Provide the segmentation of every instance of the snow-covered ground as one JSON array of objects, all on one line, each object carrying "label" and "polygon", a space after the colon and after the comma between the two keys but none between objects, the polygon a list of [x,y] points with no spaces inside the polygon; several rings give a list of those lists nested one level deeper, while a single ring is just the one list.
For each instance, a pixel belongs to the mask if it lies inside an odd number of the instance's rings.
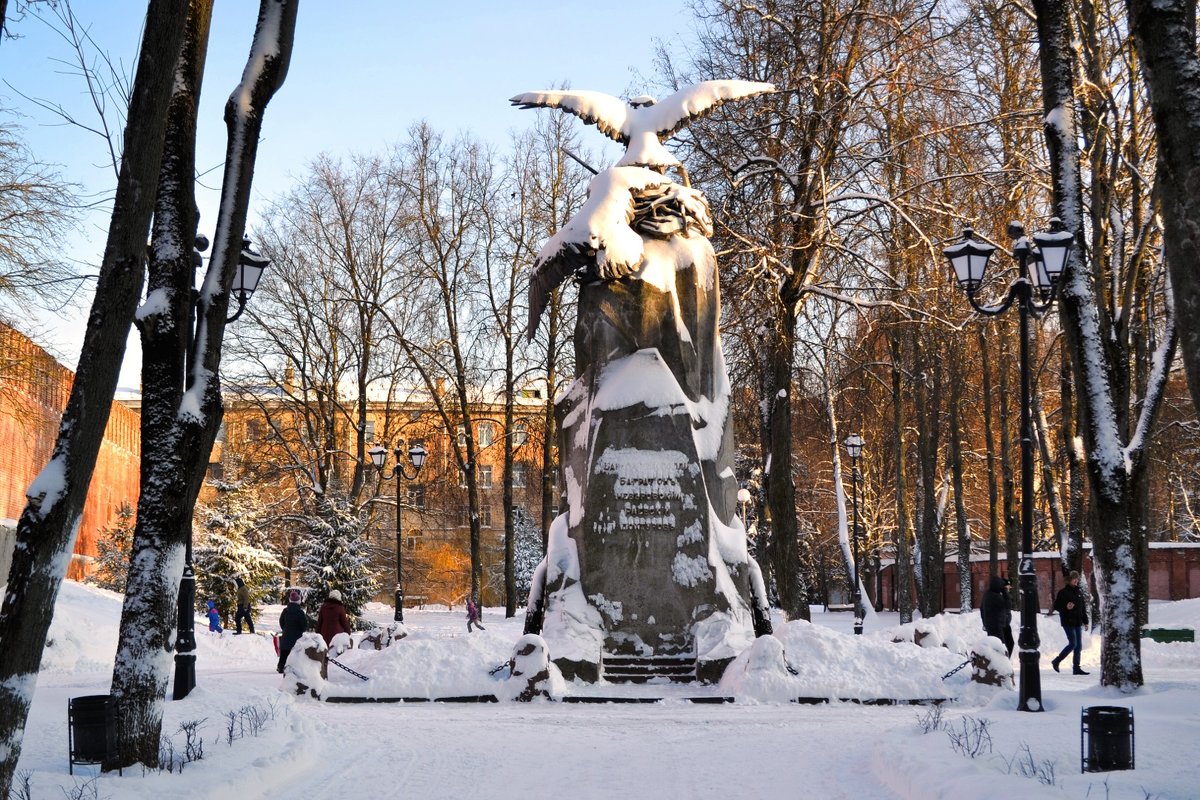
[{"label": "snow-covered ground", "polygon": [[[956,652],[980,639],[978,615],[939,617],[926,623],[948,647],[894,643],[896,616],[882,613],[863,637],[853,637],[849,613],[814,614],[814,623],[776,624],[788,660],[798,673],[783,689],[801,696],[959,698],[942,707],[942,729],[923,734],[919,720],[930,715],[930,706],[873,706],[842,702],[811,706],[775,701],[748,677],[719,687],[568,685],[567,693],[667,697],[656,705],[599,705],[540,702],[480,704],[423,703],[333,704],[284,694],[269,637],[209,633],[198,619],[198,687],[186,700],[166,704],[164,728],[180,754],[185,748],[181,724],[202,719],[203,757],[174,772],[145,773],[140,767],[99,778],[91,765],[68,774],[67,701],[74,696],[107,693],[120,608],[120,596],[67,581],[60,594],[19,764],[34,798],[69,796],[112,798],[277,798],[281,797],[444,798],[636,797],[681,798],[1022,798],[1200,798],[1200,644],[1161,644],[1142,640],[1147,686],[1129,697],[1097,686],[1098,640],[1085,637],[1084,676],[1053,673],[1048,661],[1066,641],[1055,619],[1041,618],[1044,714],[1016,712],[1016,691],[973,686],[963,670],[943,681],[942,676],[965,659]],[[490,693],[500,688],[501,677],[487,672],[507,659],[522,623],[486,609],[483,633],[467,634],[462,610],[406,611],[409,637],[385,652],[348,651],[340,660],[373,679],[369,684],[331,665],[329,693],[411,697]],[[1136,770],[1080,774],[1080,710],[1098,704],[1134,708]],[[1200,627],[1200,599],[1151,606],[1153,625]],[[975,729],[984,719],[992,744],[971,758],[954,746],[946,729]],[[746,689],[736,704],[691,704],[684,697],[727,693],[732,686]],[[256,736],[247,725],[253,707],[266,718]],[[271,629],[279,608],[261,614],[260,631]],[[369,609],[382,623],[390,618],[390,608]],[[234,742],[228,742],[231,713],[235,723]]]}]

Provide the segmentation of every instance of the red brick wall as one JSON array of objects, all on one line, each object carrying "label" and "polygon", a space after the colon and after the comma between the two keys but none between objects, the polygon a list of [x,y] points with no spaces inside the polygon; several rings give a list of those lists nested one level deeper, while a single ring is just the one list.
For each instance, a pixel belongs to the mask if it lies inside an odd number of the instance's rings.
[{"label": "red brick wall", "polygon": [[[0,395],[0,518],[18,519],[27,502],[25,491],[50,457],[74,375],[40,347],[18,332],[0,323],[0,381],[4,382]],[[124,503],[135,506],[138,493],[140,447],[139,414],[114,402],[85,504],[73,558],[67,574],[73,578],[84,577],[90,556],[96,554],[96,540],[99,532],[115,522],[117,509]]]},{"label": "red brick wall", "polygon": [[[1177,600],[1200,597],[1200,545],[1183,543],[1152,543],[1149,550],[1150,600]],[[1034,563],[1038,582],[1039,604],[1044,609],[1049,608],[1055,594],[1063,585],[1058,553],[1035,553]],[[972,583],[972,607],[977,607],[989,581],[989,564],[986,558],[975,557],[971,561]],[[944,604],[946,608],[959,608],[957,565],[952,559],[944,562]],[[883,606],[891,610],[895,609],[894,564],[886,564],[882,570],[881,579]],[[1092,567],[1089,552],[1084,559],[1084,571],[1090,578]],[[1001,575],[1005,574],[1005,560],[1001,557]],[[915,608],[916,587],[914,583],[911,590]]]}]

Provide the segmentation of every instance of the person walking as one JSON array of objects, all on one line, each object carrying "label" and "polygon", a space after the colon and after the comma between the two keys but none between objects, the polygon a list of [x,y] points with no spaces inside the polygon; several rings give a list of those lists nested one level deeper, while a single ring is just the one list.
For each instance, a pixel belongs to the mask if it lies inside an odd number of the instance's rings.
[{"label": "person walking", "polygon": [[239,577],[235,579],[237,585],[235,623],[236,627],[235,635],[240,635],[242,631],[242,621],[247,622],[249,634],[254,634],[255,630],[250,605],[250,592],[243,579]]},{"label": "person walking", "polygon": [[467,605],[467,626],[468,632],[472,632],[473,625],[481,630],[486,630],[482,625],[480,611],[473,598],[468,598]]},{"label": "person walking", "polygon": [[298,590],[293,589],[289,594],[287,604],[280,615],[279,622],[281,633],[279,641],[279,656],[277,668],[278,673],[283,674],[285,664],[290,653],[299,638],[307,632],[308,626],[307,616],[300,604],[301,595]]},{"label": "person walking", "polygon": [[1011,611],[1007,589],[1007,581],[999,576],[993,576],[990,581],[989,588],[982,599],[980,609],[983,625],[987,635],[1001,640],[1005,645],[1008,654],[1011,658],[1014,645],[1011,629]]},{"label": "person walking", "polygon": [[221,625],[219,610],[216,608],[215,601],[210,599],[206,603],[207,609],[206,613],[209,623],[209,632],[221,633],[223,629]]},{"label": "person walking", "polygon": [[1067,638],[1067,644],[1051,663],[1054,670],[1059,672],[1059,665],[1069,653],[1073,655],[1073,675],[1085,675],[1090,674],[1081,668],[1080,663],[1082,644],[1082,629],[1088,622],[1084,593],[1080,587],[1080,575],[1078,571],[1070,571],[1068,578],[1068,583],[1057,593],[1053,607],[1060,615],[1060,621]]},{"label": "person walking", "polygon": [[342,596],[339,590],[335,589],[329,592],[327,598],[319,609],[316,626],[316,630],[323,638],[327,645],[331,644],[333,638],[339,633],[352,633],[352,628],[342,600]]}]

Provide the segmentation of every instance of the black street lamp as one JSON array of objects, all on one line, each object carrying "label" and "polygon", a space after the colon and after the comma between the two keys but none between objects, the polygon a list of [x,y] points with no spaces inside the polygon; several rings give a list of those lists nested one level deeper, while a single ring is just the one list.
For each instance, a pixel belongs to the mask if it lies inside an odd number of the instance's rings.
[{"label": "black street lamp", "polygon": [[[194,568],[192,535],[189,527],[185,550],[185,563],[180,585],[177,610],[177,636],[175,650],[175,669],[172,698],[176,700],[185,698],[196,685],[196,643],[194,626],[196,585]],[[232,291],[238,305],[237,311],[225,321],[232,322],[239,318],[270,261],[253,250],[249,239],[244,237]],[[208,248],[209,240],[200,233],[194,240],[193,264],[196,269],[202,266],[203,259],[200,253]],[[195,317],[196,299],[194,295],[190,313],[186,358],[191,359],[196,321]],[[190,362],[187,370],[190,375]]]},{"label": "black street lamp", "polygon": [[[396,576],[394,621],[403,622],[403,611],[404,597],[402,567],[402,480],[414,481],[421,470],[427,454],[423,446],[417,442],[408,449],[408,456],[414,468],[411,475],[404,469],[403,460],[404,454],[403,441],[399,441],[394,450],[396,461],[390,477],[396,477]],[[387,459],[387,450],[379,445],[370,449],[368,453],[381,478],[385,477],[383,472]]]},{"label": "black street lamp", "polygon": [[851,460],[852,468],[853,543],[853,559],[854,563],[853,576],[854,633],[860,636],[863,632],[863,619],[865,615],[862,603],[862,597],[859,573],[860,531],[858,512],[857,488],[859,477],[858,463],[865,441],[858,433],[852,433],[843,443]]},{"label": "black street lamp", "polygon": [[1029,317],[1041,317],[1052,306],[1057,294],[1059,280],[1070,257],[1073,237],[1056,217],[1050,223],[1050,231],[1032,235],[1032,244],[1021,223],[1010,223],[1008,233],[1013,242],[1012,254],[1019,264],[1019,275],[1009,286],[1006,296],[997,306],[981,306],[974,297],[982,283],[989,258],[996,248],[976,238],[970,228],[964,229],[962,241],[943,250],[973,308],[981,314],[992,316],[1005,313],[1015,302],[1019,309],[1022,490],[1022,555],[1018,572],[1021,601],[1020,633],[1018,638],[1020,671],[1018,711],[1043,711],[1039,670],[1040,640],[1037,628],[1038,601],[1037,582],[1032,553],[1033,503],[1033,443],[1030,388]]}]

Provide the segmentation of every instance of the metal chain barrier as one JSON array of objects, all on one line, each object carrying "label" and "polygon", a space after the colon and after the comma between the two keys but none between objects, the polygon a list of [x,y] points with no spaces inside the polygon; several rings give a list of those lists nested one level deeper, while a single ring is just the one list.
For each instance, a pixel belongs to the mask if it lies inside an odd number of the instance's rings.
[{"label": "metal chain barrier", "polygon": [[968,659],[961,664],[957,666],[942,676],[942,680],[944,681],[955,674],[960,671],[971,663],[971,659]]},{"label": "metal chain barrier", "polygon": [[368,677],[352,669],[331,657],[327,659],[329,663],[331,663],[337,666],[364,681],[369,681]]}]

